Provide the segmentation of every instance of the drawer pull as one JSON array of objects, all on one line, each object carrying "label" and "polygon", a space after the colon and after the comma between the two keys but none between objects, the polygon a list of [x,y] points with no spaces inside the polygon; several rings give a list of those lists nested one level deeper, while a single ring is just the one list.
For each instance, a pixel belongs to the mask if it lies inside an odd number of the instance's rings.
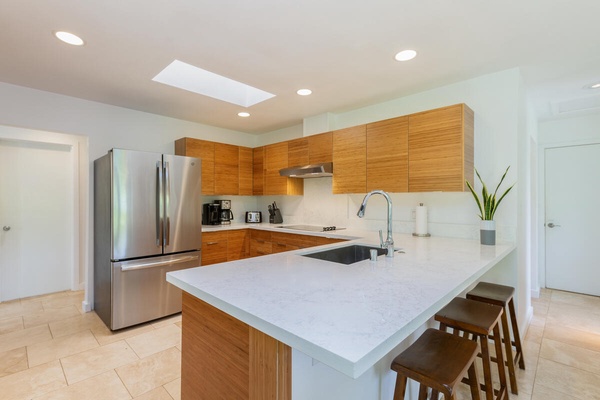
[{"label": "drawer pull", "polygon": [[214,245],[219,243],[217,242],[209,242],[205,244],[209,245]]}]

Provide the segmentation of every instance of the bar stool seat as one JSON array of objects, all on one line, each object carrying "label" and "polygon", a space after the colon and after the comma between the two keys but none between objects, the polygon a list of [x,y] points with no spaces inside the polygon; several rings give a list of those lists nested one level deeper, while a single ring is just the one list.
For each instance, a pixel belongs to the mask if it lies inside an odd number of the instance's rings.
[{"label": "bar stool seat", "polygon": [[[511,391],[514,394],[518,394],[515,366],[518,364],[520,369],[525,370],[525,365],[520,336],[513,299],[515,290],[513,287],[485,282],[479,282],[473,289],[466,294],[466,298],[503,307],[504,313],[501,320],[503,339],[506,355],[506,364],[508,368]],[[508,315],[510,315],[512,332],[512,340],[509,329]],[[514,358],[513,355],[513,346],[514,348]]]},{"label": "bar stool seat", "polygon": [[[474,341],[479,341],[484,374],[484,383],[480,388],[485,391],[487,400],[493,400],[496,393],[496,399],[508,399],[507,387],[501,338],[497,337],[500,333],[499,322],[503,313],[502,307],[490,304],[462,298],[455,298],[435,315],[435,320],[440,321],[440,330],[445,331],[451,327],[455,335],[467,336],[471,333]],[[492,383],[491,361],[496,361],[500,385],[499,389],[495,390]],[[493,335],[496,354],[495,358],[490,358],[488,342]]]},{"label": "bar stool seat", "polygon": [[479,386],[476,373],[475,362],[478,353],[477,344],[473,341],[434,329],[427,329],[414,343],[393,360],[390,368],[398,373],[394,395],[394,400],[403,400],[405,395],[407,377],[420,383],[419,394],[419,400],[425,400],[427,396],[427,388],[433,389],[431,398],[437,400],[439,392],[444,393],[444,400],[455,400],[455,395],[454,389],[467,372],[473,400],[480,400],[479,393]]}]

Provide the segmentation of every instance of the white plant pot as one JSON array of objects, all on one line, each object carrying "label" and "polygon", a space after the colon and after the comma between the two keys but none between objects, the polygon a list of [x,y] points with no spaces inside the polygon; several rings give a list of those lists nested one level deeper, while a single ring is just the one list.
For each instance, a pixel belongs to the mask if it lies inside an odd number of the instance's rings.
[{"label": "white plant pot", "polygon": [[495,221],[491,220],[480,220],[480,241],[482,245],[495,245],[496,241],[496,226]]}]

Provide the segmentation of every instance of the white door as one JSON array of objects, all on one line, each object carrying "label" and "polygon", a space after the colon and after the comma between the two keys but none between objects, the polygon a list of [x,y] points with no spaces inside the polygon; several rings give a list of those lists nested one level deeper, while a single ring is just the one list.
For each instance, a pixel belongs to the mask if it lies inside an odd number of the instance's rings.
[{"label": "white door", "polygon": [[0,140],[0,301],[4,301],[70,289],[73,267],[73,164],[70,146],[33,142]]},{"label": "white door", "polygon": [[593,144],[545,149],[545,192],[546,226],[545,230],[546,244],[546,287],[600,296],[600,259],[597,252],[600,246],[600,144]]}]

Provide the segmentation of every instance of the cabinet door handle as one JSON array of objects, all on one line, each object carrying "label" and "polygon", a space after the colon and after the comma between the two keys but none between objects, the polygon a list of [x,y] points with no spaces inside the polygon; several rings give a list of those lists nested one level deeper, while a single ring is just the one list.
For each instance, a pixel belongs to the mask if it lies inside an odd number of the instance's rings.
[{"label": "cabinet door handle", "polygon": [[210,246],[211,245],[215,245],[219,243],[217,242],[209,242],[205,244]]}]

